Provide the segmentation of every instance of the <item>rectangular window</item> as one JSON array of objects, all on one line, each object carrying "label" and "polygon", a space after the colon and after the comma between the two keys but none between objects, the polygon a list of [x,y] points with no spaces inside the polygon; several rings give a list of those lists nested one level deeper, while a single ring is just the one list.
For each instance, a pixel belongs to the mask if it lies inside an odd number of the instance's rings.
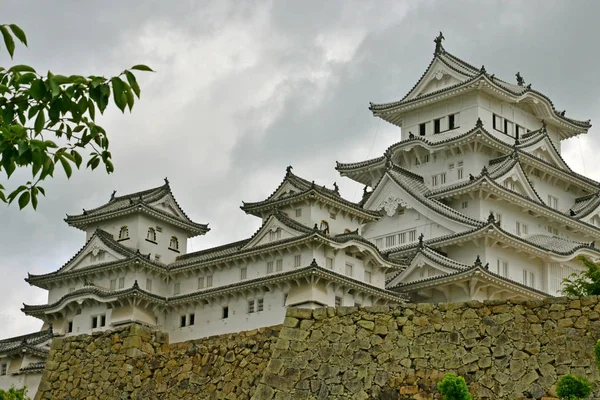
[{"label": "rectangular window", "polygon": [[267,261],[267,268],[266,273],[268,274],[273,273],[274,269],[273,270],[274,264],[274,262],[273,261],[269,261],[268,263]]},{"label": "rectangular window", "polygon": [[437,186],[438,184],[438,175],[433,175],[432,178],[432,186]]},{"label": "rectangular window", "polygon": [[440,119],[435,119],[434,122],[434,134],[440,133],[441,131]]},{"label": "rectangular window", "polygon": [[419,125],[419,135],[421,136],[425,136],[426,134],[426,123],[423,123]]},{"label": "rectangular window", "polygon": [[227,319],[229,314],[229,310],[228,306],[224,306],[222,309],[222,317],[223,319]]},{"label": "rectangular window", "polygon": [[449,130],[455,129],[455,115],[449,115],[448,118],[448,126]]},{"label": "rectangular window", "polygon": [[504,130],[503,118],[495,114],[493,114],[493,129],[498,130],[496,131],[504,132],[503,128]]},{"label": "rectangular window", "polygon": [[302,213],[302,209],[296,209],[295,212],[296,217],[301,217]]},{"label": "rectangular window", "polygon": [[505,119],[504,122],[504,133],[510,136],[514,136],[514,132],[513,130],[514,124],[511,122]]},{"label": "rectangular window", "polygon": [[345,274],[348,276],[352,276],[353,274],[353,265],[349,263],[346,263],[345,266]]},{"label": "rectangular window", "polygon": [[396,245],[396,235],[390,235],[385,238],[386,240],[386,247],[391,247]]},{"label": "rectangular window", "polygon": [[148,291],[152,291],[152,279],[147,278],[146,283],[146,290]]},{"label": "rectangular window", "polygon": [[100,326],[102,327],[106,326],[106,314],[105,316],[104,314],[100,316]]},{"label": "rectangular window", "polygon": [[91,322],[91,328],[94,329],[98,327],[98,318],[97,316],[93,316]]},{"label": "rectangular window", "polygon": [[67,333],[72,333],[73,331],[73,321],[70,321],[68,322]]},{"label": "rectangular window", "polygon": [[116,281],[116,279],[112,279],[111,281],[110,279],[110,290],[116,290],[117,279]]},{"label": "rectangular window", "polygon": [[399,234],[399,240],[400,244],[402,244],[406,243],[406,232],[404,232]]},{"label": "rectangular window", "polygon": [[554,209],[558,210],[558,198],[554,196],[550,195],[548,195],[548,206]]},{"label": "rectangular window", "polygon": [[416,230],[413,230],[409,231],[409,242],[417,241],[416,240]]},{"label": "rectangular window", "polygon": [[498,259],[497,262],[497,269],[496,273],[501,276],[508,278],[508,263],[507,261]]},{"label": "rectangular window", "polygon": [[123,289],[125,285],[125,278],[123,277],[121,278],[119,278],[119,289]]},{"label": "rectangular window", "polygon": [[461,204],[462,209],[464,209],[468,208],[468,201],[463,201]]},{"label": "rectangular window", "polygon": [[180,317],[180,327],[185,327],[186,325],[186,317],[187,316],[183,315],[181,316]]},{"label": "rectangular window", "polygon": [[269,239],[270,241],[274,241],[276,236],[275,237],[275,232],[269,232]]},{"label": "rectangular window", "polygon": [[445,184],[446,182],[446,173],[441,173],[440,176],[440,184]]},{"label": "rectangular window", "polygon": [[276,271],[278,272],[282,271],[283,267],[283,260],[281,259],[277,260],[276,261]]},{"label": "rectangular window", "polygon": [[463,167],[463,161],[459,161],[457,164],[458,167]]},{"label": "rectangular window", "polygon": [[341,307],[342,301],[341,297],[336,296],[335,299],[335,307],[337,308]]},{"label": "rectangular window", "polygon": [[415,158],[415,166],[419,166],[420,164],[419,158]]},{"label": "rectangular window", "polygon": [[533,272],[523,269],[523,284],[524,284],[533,288],[535,288],[535,283],[536,285],[535,279],[535,275]]},{"label": "rectangular window", "polygon": [[335,220],[337,215],[336,213],[332,212],[330,212],[329,217],[330,215],[330,219]]},{"label": "rectangular window", "polygon": [[383,238],[377,238],[376,241],[376,246],[378,249],[382,249],[383,247]]},{"label": "rectangular window", "polygon": [[188,324],[189,326],[193,326],[195,323],[195,314],[193,313],[189,315],[188,322],[189,320]]},{"label": "rectangular window", "polygon": [[520,236],[523,235],[527,235],[528,233],[528,226],[518,221],[516,223],[516,234]]},{"label": "rectangular window", "polygon": [[495,212],[494,213],[495,220],[500,226],[502,218],[502,214]]},{"label": "rectangular window", "polygon": [[7,363],[3,363],[2,365],[1,363],[0,375],[4,376],[7,375],[8,364]]},{"label": "rectangular window", "polygon": [[463,170],[462,168],[458,168],[457,171],[457,179],[463,179]]},{"label": "rectangular window", "polygon": [[558,235],[558,229],[555,227],[553,227],[549,225],[548,228],[548,232],[554,235]]},{"label": "rectangular window", "polygon": [[450,163],[448,166],[449,171],[450,170],[454,169],[454,163]]},{"label": "rectangular window", "polygon": [[205,286],[205,278],[203,277],[199,277],[198,280],[198,289],[203,289]]},{"label": "rectangular window", "polygon": [[176,282],[175,284],[174,282],[173,294],[176,295],[180,294],[180,282]]},{"label": "rectangular window", "polygon": [[329,257],[326,257],[326,267],[329,269],[333,269],[334,263],[334,259]]},{"label": "rectangular window", "polygon": [[257,298],[257,312],[263,311],[264,307],[264,300],[263,298],[259,298],[258,300]]},{"label": "rectangular window", "polygon": [[247,278],[247,269],[248,268],[244,267],[240,269],[240,279],[243,280]]},{"label": "rectangular window", "polygon": [[294,267],[300,267],[301,265],[301,255],[295,255],[294,258]]},{"label": "rectangular window", "polygon": [[422,159],[422,163],[424,164],[429,162],[430,160],[430,155],[428,154],[424,154],[426,155],[423,155]]},{"label": "rectangular window", "polygon": [[372,275],[373,274],[369,271],[365,271],[364,279],[366,281],[364,282],[371,283]]},{"label": "rectangular window", "polygon": [[253,300],[249,300],[248,303],[248,313],[254,313],[255,309],[255,301]]}]

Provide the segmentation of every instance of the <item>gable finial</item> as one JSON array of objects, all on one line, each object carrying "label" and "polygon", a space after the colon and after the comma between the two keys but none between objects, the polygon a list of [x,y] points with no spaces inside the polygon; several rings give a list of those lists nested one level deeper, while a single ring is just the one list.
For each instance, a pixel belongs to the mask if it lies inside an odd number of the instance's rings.
[{"label": "gable finial", "polygon": [[563,116],[564,117],[566,113],[566,110],[561,111],[563,112],[559,112],[560,116]]},{"label": "gable finial", "polygon": [[409,139],[414,139],[415,137],[415,135],[411,132],[409,130],[409,136],[408,134]]},{"label": "gable finial", "polygon": [[333,184],[334,190],[336,194],[339,194],[339,185],[338,187],[337,182],[334,182]]},{"label": "gable finial", "polygon": [[169,181],[167,177],[165,177],[164,180],[166,185],[169,185]]},{"label": "gable finial", "polygon": [[487,166],[484,165],[481,172],[482,175],[487,175],[488,173]]},{"label": "gable finial", "polygon": [[133,288],[139,288],[139,285],[137,280],[135,280],[133,286]]},{"label": "gable finial", "polygon": [[490,80],[492,80],[493,81],[495,77],[495,74],[493,74],[489,76]]},{"label": "gable finial", "polygon": [[486,70],[484,65],[482,65],[480,69],[480,73],[482,74],[486,74]]},{"label": "gable finial", "polygon": [[575,216],[576,214],[571,208],[569,211],[570,216]]},{"label": "gable finial", "polygon": [[479,116],[476,122],[476,127],[479,128],[483,127],[483,122]]},{"label": "gable finial", "polygon": [[434,55],[438,55],[442,53],[443,53],[444,50],[442,45],[442,41],[445,40],[445,37],[444,37],[442,32],[440,31],[438,36],[434,39],[434,43],[436,44]]},{"label": "gable finial", "polygon": [[289,174],[291,174],[291,172],[293,168],[291,165],[288,165],[286,168],[286,175]]},{"label": "gable finial", "polygon": [[83,210],[83,215],[87,215],[87,211],[85,209],[81,209]]},{"label": "gable finial", "polygon": [[593,241],[589,243],[589,245],[591,248],[595,248],[595,241]]},{"label": "gable finial", "polygon": [[475,179],[475,178],[470,172],[469,176],[469,180],[471,181],[474,181]]},{"label": "gable finial", "polygon": [[519,86],[523,86],[525,83],[525,81],[523,77],[521,76],[520,72],[517,72],[515,76],[516,76],[517,80],[518,87]]},{"label": "gable finial", "polygon": [[482,267],[486,270],[489,270],[489,262],[488,262]]},{"label": "gable finial", "polygon": [[110,200],[114,200],[115,196],[117,192],[118,191],[114,190],[111,195],[111,196]]},{"label": "gable finial", "polygon": [[490,211],[487,221],[489,223],[495,223],[496,221],[493,211]]},{"label": "gable finial", "polygon": [[481,260],[479,255],[477,255],[476,258],[474,265],[475,266],[482,266]]},{"label": "gable finial", "polygon": [[544,133],[546,133],[547,130],[546,129],[547,126],[545,120],[543,120],[541,121],[542,125],[541,131]]},{"label": "gable finial", "polygon": [[391,169],[393,165],[392,162],[391,157],[387,152],[385,155],[386,161],[385,165],[386,169]]},{"label": "gable finial", "polygon": [[531,90],[532,83],[531,85],[531,83],[527,85],[526,88],[527,90]]},{"label": "gable finial", "polygon": [[423,248],[424,244],[424,235],[425,234],[421,233],[418,238],[418,246],[419,248]]},{"label": "gable finial", "polygon": [[368,190],[368,186],[366,184],[363,189],[363,197],[367,195],[368,191],[366,190]]}]

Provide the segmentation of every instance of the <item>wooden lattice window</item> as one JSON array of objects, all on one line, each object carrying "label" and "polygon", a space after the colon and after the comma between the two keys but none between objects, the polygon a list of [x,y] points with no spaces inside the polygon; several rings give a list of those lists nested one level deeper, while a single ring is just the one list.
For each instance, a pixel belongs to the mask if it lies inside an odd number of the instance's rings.
[{"label": "wooden lattice window", "polygon": [[177,237],[173,236],[170,239],[169,245],[169,249],[177,251],[179,250],[179,242]]},{"label": "wooden lattice window", "polygon": [[147,240],[151,241],[152,242],[156,243],[156,231],[154,228],[150,227],[148,230],[147,235]]},{"label": "wooden lattice window", "polygon": [[119,240],[129,239],[129,233],[128,228],[127,226],[123,226],[120,228],[119,235]]}]

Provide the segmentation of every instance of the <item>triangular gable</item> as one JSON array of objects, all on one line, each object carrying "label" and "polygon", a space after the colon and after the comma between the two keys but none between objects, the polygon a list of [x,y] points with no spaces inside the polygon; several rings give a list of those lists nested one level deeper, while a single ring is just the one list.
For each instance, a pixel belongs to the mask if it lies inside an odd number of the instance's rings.
[{"label": "triangular gable", "polygon": [[562,158],[553,144],[547,134],[537,141],[528,145],[519,147],[519,149],[545,161],[550,163],[560,168],[565,170],[570,171],[570,168]]},{"label": "triangular gable", "polygon": [[472,78],[472,76],[460,73],[456,70],[452,69],[437,56],[430,65],[417,85],[405,96],[404,100],[408,100],[439,90],[464,82]]},{"label": "triangular gable", "polygon": [[[279,219],[275,215],[271,215],[253,236],[248,243],[247,243],[239,250],[243,250],[262,245],[276,241],[278,241],[295,237],[305,234],[306,232],[299,229],[294,229],[290,224],[286,224]],[[272,232],[274,234],[274,238],[270,237]]]},{"label": "triangular gable", "polygon": [[187,220],[187,217],[182,211],[171,194],[167,193],[163,197],[149,204],[150,207],[158,209],[178,218]]},{"label": "triangular gable", "polygon": [[595,226],[600,227],[600,201],[594,200],[595,206],[591,204],[587,207],[581,210],[576,217],[583,221]]},{"label": "triangular gable", "polygon": [[427,256],[425,252],[421,251],[412,259],[410,264],[406,269],[391,280],[387,285],[389,287],[394,287],[401,284],[415,281],[456,272],[456,269],[451,268],[440,263]]},{"label": "triangular gable", "polygon": [[81,250],[58,271],[59,274],[95,265],[126,259],[130,255],[125,251],[119,252],[107,245],[105,241],[109,239],[101,237],[95,233],[92,237]]},{"label": "triangular gable", "polygon": [[[391,178],[387,171],[363,207],[370,210],[378,211],[383,209],[386,215],[394,214],[395,210],[399,207],[406,208],[411,208],[421,215],[425,216],[430,220],[453,233],[466,231],[472,229],[473,225],[453,219],[445,215],[437,210],[445,206],[440,203],[423,197],[419,197],[415,194],[411,193],[398,184],[395,180]],[[430,203],[426,206],[424,202]]]},{"label": "triangular gable", "polygon": [[503,186],[508,189],[521,194],[537,202],[543,202],[536,192],[519,162],[515,162],[513,166],[509,170],[494,177],[494,180],[501,186]]}]

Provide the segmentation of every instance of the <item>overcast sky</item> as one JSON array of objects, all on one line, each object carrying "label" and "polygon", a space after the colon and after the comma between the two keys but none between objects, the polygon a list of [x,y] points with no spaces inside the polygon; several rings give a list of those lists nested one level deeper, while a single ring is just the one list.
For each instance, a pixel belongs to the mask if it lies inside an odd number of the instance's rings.
[{"label": "overcast sky", "polygon": [[[597,70],[600,60],[600,1],[381,1],[169,1],[5,1],[0,1],[1,23],[17,23],[28,33],[29,49],[18,46],[14,62],[0,51],[0,65],[28,63],[43,71],[64,74],[113,75],[135,64],[146,63],[158,72],[138,74],[143,96],[131,114],[120,114],[113,105],[98,122],[108,130],[116,173],[109,175],[102,171],[77,171],[69,181],[58,167],[54,179],[44,184],[48,197],[41,200],[37,211],[0,206],[0,264],[2,301],[0,311],[0,338],[40,330],[41,321],[21,314],[22,303],[41,304],[47,301],[47,293],[24,282],[27,272],[38,274],[57,270],[83,246],[86,234],[63,223],[65,213],[75,214],[108,201],[113,189],[122,194],[161,185],[167,175],[177,200],[194,221],[211,224],[208,235],[190,241],[189,249],[198,250],[247,237],[256,230],[261,221],[240,211],[241,201],[261,201],[278,185],[290,163],[296,173],[323,185],[338,182],[345,197],[357,201],[363,189],[336,174],[335,161],[351,162],[377,156],[400,138],[400,129],[372,117],[367,103],[398,100],[414,85],[432,59],[434,37],[443,30],[446,50],[477,66],[484,64],[488,72],[512,82],[517,71],[536,89],[549,96],[559,110],[567,109],[567,116],[584,120],[591,118],[594,125],[588,136],[564,142],[563,155],[575,170],[600,180],[600,170],[595,159],[600,148],[600,75]],[[13,188],[30,177],[21,172],[7,183],[2,173],[0,183]]]}]

